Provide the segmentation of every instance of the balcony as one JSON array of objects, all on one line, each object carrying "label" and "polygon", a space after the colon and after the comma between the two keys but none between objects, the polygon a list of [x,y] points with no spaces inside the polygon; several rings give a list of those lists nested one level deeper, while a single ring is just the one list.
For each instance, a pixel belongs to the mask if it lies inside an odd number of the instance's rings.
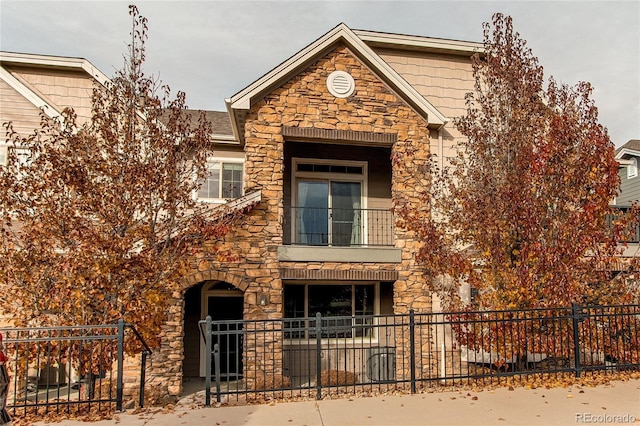
[{"label": "balcony", "polygon": [[400,250],[395,248],[395,231],[394,218],[390,209],[363,209],[353,208],[345,209],[286,206],[283,226],[284,230],[283,240],[284,246],[279,248],[279,260],[302,261],[335,261],[358,262],[400,262]]}]

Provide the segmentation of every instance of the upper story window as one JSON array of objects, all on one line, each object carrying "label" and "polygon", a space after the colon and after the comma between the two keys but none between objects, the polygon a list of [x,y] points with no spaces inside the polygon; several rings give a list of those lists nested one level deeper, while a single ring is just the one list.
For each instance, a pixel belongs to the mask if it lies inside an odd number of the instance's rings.
[{"label": "upper story window", "polygon": [[637,176],[638,174],[638,167],[637,160],[636,158],[632,158],[631,160],[630,158],[631,164],[628,165],[627,170],[627,178],[633,178]]},{"label": "upper story window", "polygon": [[216,200],[233,199],[241,197],[243,193],[243,161],[236,159],[221,159],[217,158],[208,162],[208,173],[206,178],[202,181],[202,185],[197,194],[198,198],[204,200]]}]

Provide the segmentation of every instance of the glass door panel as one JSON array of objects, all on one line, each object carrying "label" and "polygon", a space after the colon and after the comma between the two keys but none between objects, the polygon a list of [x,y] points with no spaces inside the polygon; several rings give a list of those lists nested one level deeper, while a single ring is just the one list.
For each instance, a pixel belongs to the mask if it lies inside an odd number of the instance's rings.
[{"label": "glass door panel", "polygon": [[335,181],[331,183],[331,244],[337,246],[341,246],[362,245],[362,240],[361,196],[361,182],[339,182]]},{"label": "glass door panel", "polygon": [[298,207],[296,213],[296,232],[297,236],[296,240],[298,244],[309,245],[329,245],[329,195],[329,186],[327,181],[298,181],[297,187],[297,192]]}]

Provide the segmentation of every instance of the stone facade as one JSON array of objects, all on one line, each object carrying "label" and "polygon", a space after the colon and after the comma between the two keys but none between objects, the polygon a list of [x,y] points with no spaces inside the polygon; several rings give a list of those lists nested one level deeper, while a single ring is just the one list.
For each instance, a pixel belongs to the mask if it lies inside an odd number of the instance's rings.
[{"label": "stone facade", "polygon": [[[161,345],[149,360],[148,382],[174,396],[181,394],[185,356],[199,357],[194,317],[200,319],[202,312],[186,301],[189,294],[219,282],[235,289],[236,296],[241,292],[244,320],[281,319],[284,314],[283,288],[289,282],[385,282],[386,290],[385,313],[430,312],[432,303],[423,272],[413,259],[420,243],[399,226],[395,226],[393,240],[400,259],[386,261],[282,260],[278,249],[287,244],[286,208],[292,200],[292,156],[306,156],[318,159],[341,159],[366,161],[372,170],[384,163],[389,171],[375,175],[375,170],[367,174],[369,208],[390,209],[394,199],[411,204],[420,214],[429,215],[428,207],[418,196],[418,191],[430,184],[420,170],[432,152],[446,158],[457,135],[449,121],[436,129],[437,122],[426,116],[424,103],[411,101],[392,75],[367,55],[377,55],[420,95],[433,102],[438,111],[452,117],[458,115],[464,104],[464,93],[472,89],[471,69],[467,54],[429,53],[420,46],[408,53],[402,39],[400,44],[387,43],[379,49],[373,44],[365,49],[349,37],[358,37],[345,27],[342,38],[318,50],[312,59],[304,58],[305,63],[262,93],[240,117],[231,117],[239,128],[239,139],[244,145],[228,143],[215,152],[218,157],[244,158],[244,193],[260,189],[262,201],[243,217],[239,225],[221,243],[207,242],[192,259],[179,289],[173,293]],[[22,66],[11,70],[21,82],[40,91],[51,105],[75,106],[82,120],[87,116],[93,79],[89,75],[58,70],[32,72]],[[245,352],[244,365],[247,372],[282,370],[283,336],[272,333],[268,338],[246,339],[244,345],[253,349]],[[23,128],[37,127],[38,111],[4,83],[0,89],[11,102],[11,114],[18,114]],[[345,71],[355,80],[355,91],[346,98],[335,97],[327,87],[327,78],[333,71]],[[127,389],[136,389],[137,364],[134,359],[128,367]],[[396,347],[397,366],[408,365],[405,347]],[[395,335],[396,342],[407,342],[407,336]],[[384,188],[373,193],[371,187],[382,184]],[[250,374],[244,374],[250,386],[253,379]],[[332,37],[333,30],[319,40]],[[353,158],[364,152],[367,158]],[[428,346],[427,336],[419,340]],[[224,136],[230,135],[230,130],[224,128]]]},{"label": "stone facade", "polygon": [[[290,141],[282,129],[321,129],[355,135],[393,135],[392,155],[403,158],[392,170],[391,195],[421,205],[414,190],[429,184],[414,173],[429,156],[429,133],[425,120],[411,108],[345,46],[339,46],[318,59],[305,70],[277,88],[250,109],[245,121],[245,193],[260,188],[263,200],[242,220],[241,225],[227,236],[223,250],[227,250],[238,259],[233,262],[219,262],[219,252],[207,247],[193,259],[190,273],[185,277],[182,290],[174,295],[171,319],[166,325],[162,348],[152,357],[150,376],[167,388],[170,394],[176,395],[181,392],[181,361],[184,353],[183,340],[184,292],[190,287],[203,281],[224,281],[244,292],[244,320],[283,318],[283,286],[282,271],[308,270],[359,271],[363,274],[378,271],[394,272],[397,277],[394,283],[393,309],[395,313],[406,313],[411,309],[420,312],[430,312],[431,304],[423,273],[415,263],[413,255],[419,243],[398,226],[395,231],[396,248],[401,249],[401,263],[335,262],[280,262],[276,251],[283,243],[283,225],[285,190],[283,182],[290,166],[284,162],[285,145]],[[258,338],[243,342],[272,355],[267,357],[251,350],[252,356],[244,358],[245,372],[281,370],[282,338],[262,341]],[[335,70],[347,71],[355,80],[355,92],[346,99],[336,98],[327,90],[326,77]],[[257,298],[259,294],[266,294],[270,303],[260,307]],[[322,141],[347,145],[355,143],[348,140]],[[398,348],[397,357],[405,357],[402,347]],[[245,373],[246,380],[251,383],[252,377]]]}]

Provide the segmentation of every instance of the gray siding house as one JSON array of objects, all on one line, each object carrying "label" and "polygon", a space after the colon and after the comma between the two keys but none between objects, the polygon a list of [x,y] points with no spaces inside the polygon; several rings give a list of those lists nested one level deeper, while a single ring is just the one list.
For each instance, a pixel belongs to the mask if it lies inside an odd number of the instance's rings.
[{"label": "gray siding house", "polygon": [[616,159],[620,162],[619,174],[621,182],[620,192],[614,203],[616,206],[628,206],[635,201],[640,201],[640,176],[638,172],[638,164],[640,161],[640,140],[635,139],[628,142],[616,150]]}]

